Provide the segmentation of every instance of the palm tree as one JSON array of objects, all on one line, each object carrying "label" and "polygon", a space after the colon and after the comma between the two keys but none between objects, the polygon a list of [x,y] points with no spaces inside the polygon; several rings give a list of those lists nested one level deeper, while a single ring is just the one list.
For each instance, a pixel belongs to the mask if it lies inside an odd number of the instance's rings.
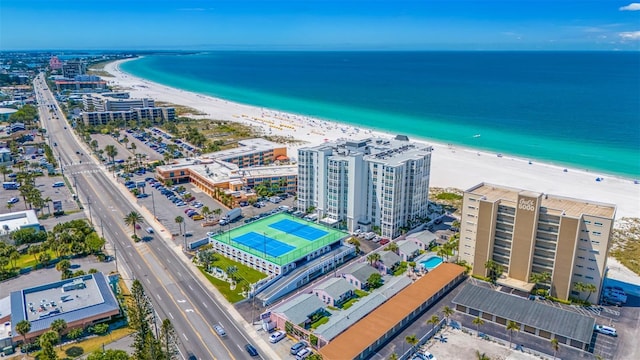
[{"label": "palm tree", "polygon": [[487,276],[491,281],[495,286],[497,280],[503,272],[504,270],[503,266],[499,264],[492,260],[490,260],[485,263],[485,267],[487,272]]},{"label": "palm tree", "polygon": [[588,285],[582,282],[577,282],[575,283],[574,284],[573,289],[578,292],[582,293],[582,292],[586,291],[586,286]]},{"label": "palm tree", "polygon": [[11,210],[14,206],[15,205],[11,203],[7,203],[6,206],[9,211],[11,211]]},{"label": "palm tree", "polygon": [[359,254],[360,252],[360,248],[361,244],[359,240],[355,237],[351,237],[348,241],[348,243],[354,246],[356,251],[356,254]]},{"label": "palm tree", "polygon": [[[109,144],[111,145],[106,145],[104,151],[105,149],[105,154],[110,158],[111,158],[112,163],[115,159],[115,156],[117,156],[118,152],[116,147],[114,146],[116,145]],[[115,170],[115,166],[114,164],[114,168]]]},{"label": "palm tree", "polygon": [[476,354],[477,360],[491,360],[489,356],[488,356],[484,353],[480,353],[480,351],[476,350]]},{"label": "palm tree", "polygon": [[560,346],[559,347],[559,342],[557,338],[554,338],[550,340],[551,347],[553,351],[553,359],[555,360],[556,355],[559,350]]},{"label": "palm tree", "polygon": [[[544,272],[540,273],[532,273],[529,280],[533,283],[538,287],[542,284],[546,284],[550,281],[552,276],[550,272]],[[549,285],[549,295],[551,295],[551,288]]]},{"label": "palm tree", "polygon": [[584,286],[583,290],[588,292],[588,295],[585,301],[588,302],[589,299],[593,292],[594,292],[598,289],[597,288],[594,284],[589,283],[585,283]]},{"label": "palm tree", "polygon": [[385,250],[390,251],[395,253],[397,252],[399,248],[397,244],[394,242],[390,242],[385,248]]},{"label": "palm tree", "polygon": [[376,252],[377,253],[372,253],[367,256],[367,260],[370,262],[371,266],[375,265],[373,264],[380,260],[380,254]]},{"label": "palm tree", "polygon": [[31,328],[31,323],[27,320],[20,320],[16,325],[16,330],[19,334],[23,336],[23,343],[26,343],[26,334],[30,332]]},{"label": "palm tree", "polygon": [[238,270],[236,266],[229,266],[226,268],[226,272],[230,279],[234,282],[236,281],[235,274],[236,274]]},{"label": "palm tree", "polygon": [[478,316],[479,317],[474,318],[472,322],[476,327],[477,333],[479,333],[479,327],[481,326],[485,323],[483,319]]},{"label": "palm tree", "polygon": [[448,324],[449,322],[448,320],[451,315],[453,315],[454,312],[455,311],[448,306],[445,306],[442,308],[442,312],[446,320],[445,324]]},{"label": "palm tree", "polygon": [[11,173],[13,171],[7,167],[8,166],[3,165],[1,166],[0,167],[0,173],[2,173],[3,177],[3,181],[6,182],[6,175]]},{"label": "palm tree", "polygon": [[410,345],[413,353],[415,345],[418,344],[419,340],[415,334],[413,334],[405,337],[405,339],[406,343]]},{"label": "palm tree", "polygon": [[184,222],[184,218],[181,216],[177,216],[174,221],[179,225],[180,236],[181,234],[182,236],[182,223]]},{"label": "palm tree", "polygon": [[388,360],[398,360],[399,358],[398,356],[395,352],[393,353],[389,356]]},{"label": "palm tree", "polygon": [[506,329],[509,333],[509,347],[511,350],[512,340],[512,336],[514,331],[520,331],[520,325],[514,321],[508,321],[507,326],[506,324]]},{"label": "palm tree", "polygon": [[219,218],[222,213],[222,209],[218,208],[215,208],[217,209],[213,210],[213,214],[216,215],[217,218]]},{"label": "palm tree", "polygon": [[134,211],[131,212],[125,216],[124,221],[126,225],[130,225],[133,229],[134,235],[136,235],[136,225],[142,222],[143,220],[142,216],[138,213]]},{"label": "palm tree", "polygon": [[67,270],[71,267],[71,264],[69,260],[65,259],[63,260],[62,260],[56,264],[56,270],[61,272],[65,272]]},{"label": "palm tree", "polygon": [[426,322],[427,324],[431,324],[432,326],[432,330],[434,330],[435,326],[436,325],[437,325],[440,320],[440,318],[436,315],[432,315],[432,317],[428,320]]},{"label": "palm tree", "polygon": [[[57,319],[52,322],[50,326],[51,330],[54,330],[60,337],[62,339],[63,332],[65,332],[67,328],[67,324],[65,320],[63,319]],[[60,347],[62,347],[62,341],[60,341]]]}]

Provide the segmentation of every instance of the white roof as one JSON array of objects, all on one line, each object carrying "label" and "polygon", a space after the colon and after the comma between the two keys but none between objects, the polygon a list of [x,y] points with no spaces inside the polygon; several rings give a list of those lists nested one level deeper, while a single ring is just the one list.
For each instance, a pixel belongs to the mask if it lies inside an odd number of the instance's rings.
[{"label": "white roof", "polygon": [[39,225],[38,219],[34,210],[24,210],[26,211],[21,211],[9,213],[0,215],[0,234],[4,234],[10,232],[26,227],[37,225]]}]

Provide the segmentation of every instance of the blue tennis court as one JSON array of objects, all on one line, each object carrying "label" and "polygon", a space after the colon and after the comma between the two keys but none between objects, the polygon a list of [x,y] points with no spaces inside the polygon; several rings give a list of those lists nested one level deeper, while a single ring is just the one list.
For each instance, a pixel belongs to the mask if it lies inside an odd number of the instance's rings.
[{"label": "blue tennis court", "polygon": [[267,226],[275,229],[291,234],[309,241],[313,241],[318,239],[328,234],[328,232],[320,229],[317,229],[306,224],[293,221],[289,219],[284,219]]},{"label": "blue tennis court", "polygon": [[237,237],[231,239],[233,241],[252,248],[260,252],[266,252],[269,256],[278,257],[296,248],[286,244],[277,240],[255,232],[249,232]]}]

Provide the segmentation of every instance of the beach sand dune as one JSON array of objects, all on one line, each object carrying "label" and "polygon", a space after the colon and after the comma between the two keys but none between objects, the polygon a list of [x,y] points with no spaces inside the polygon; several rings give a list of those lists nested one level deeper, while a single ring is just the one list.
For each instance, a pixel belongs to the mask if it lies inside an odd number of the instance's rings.
[{"label": "beach sand dune", "polygon": [[[461,148],[435,142],[428,139],[413,139],[423,141],[435,147],[432,158],[430,187],[452,187],[464,190],[481,182],[491,183],[551,194],[617,205],[617,217],[640,217],[640,184],[635,184],[632,179],[626,179],[597,172],[592,172],[547,164],[528,159],[522,159],[503,154],[499,157],[496,153],[489,153],[467,148]],[[109,79],[109,84],[129,91],[132,97],[149,97],[162,101],[190,107],[208,115],[210,118],[240,122],[259,128],[266,134],[282,136],[288,136],[305,141],[303,145],[289,145],[289,155],[295,158],[297,148],[305,145],[315,145],[326,141],[340,138],[361,139],[374,135],[391,136],[371,129],[359,128],[344,124],[258,107],[250,106],[187,91],[172,88],[124,73],[118,67],[126,59],[106,64],[104,70],[115,76]],[[405,134],[411,138],[413,134]]]}]

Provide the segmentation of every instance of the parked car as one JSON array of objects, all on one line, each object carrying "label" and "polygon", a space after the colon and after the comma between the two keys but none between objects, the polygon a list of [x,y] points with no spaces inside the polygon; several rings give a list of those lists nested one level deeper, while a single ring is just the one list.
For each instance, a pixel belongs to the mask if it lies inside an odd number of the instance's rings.
[{"label": "parked car", "polygon": [[151,234],[155,233],[154,232],[153,228],[149,227],[148,227],[145,229],[147,233]]},{"label": "parked car", "polygon": [[184,212],[185,214],[191,211],[194,211],[194,209],[190,208],[188,208],[184,210]]},{"label": "parked car", "polygon": [[296,354],[307,346],[306,342],[302,341],[300,341],[293,345],[290,349],[290,353],[294,355]]},{"label": "parked car", "polygon": [[595,331],[599,333],[615,337],[617,337],[617,333],[616,329],[608,326],[602,325],[596,325],[594,328]]},{"label": "parked car", "polygon": [[204,206],[202,203],[197,202],[191,205],[194,206],[196,208],[200,208]]},{"label": "parked car", "polygon": [[11,199],[6,202],[9,204],[14,204],[18,202],[19,202],[19,198],[15,197],[12,197]]},{"label": "parked car", "polygon": [[275,331],[270,335],[269,340],[270,343],[276,343],[285,338],[286,334],[285,332],[281,331]]},{"label": "parked car", "polygon": [[200,220],[203,220],[204,218],[205,217],[199,214],[198,214],[196,215],[195,215],[191,217],[193,221],[194,220],[196,221]]},{"label": "parked car", "polygon": [[303,349],[296,354],[296,360],[300,360],[305,359],[308,357],[312,354],[312,350],[309,348],[307,347]]}]

